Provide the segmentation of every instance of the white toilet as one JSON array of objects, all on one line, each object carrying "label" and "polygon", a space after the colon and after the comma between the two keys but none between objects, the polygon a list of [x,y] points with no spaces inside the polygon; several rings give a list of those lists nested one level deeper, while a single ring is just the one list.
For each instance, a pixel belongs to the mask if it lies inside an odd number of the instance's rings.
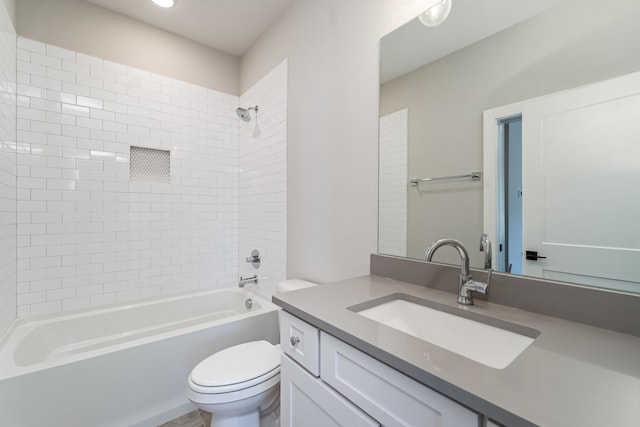
[{"label": "white toilet", "polygon": [[[273,413],[279,406],[280,365],[280,347],[263,340],[236,345],[222,350],[210,356],[201,362],[192,370],[188,380],[187,397],[200,409],[213,413],[211,427],[260,427],[261,416]],[[315,286],[316,284],[301,280],[288,280],[277,284],[279,293]]]}]

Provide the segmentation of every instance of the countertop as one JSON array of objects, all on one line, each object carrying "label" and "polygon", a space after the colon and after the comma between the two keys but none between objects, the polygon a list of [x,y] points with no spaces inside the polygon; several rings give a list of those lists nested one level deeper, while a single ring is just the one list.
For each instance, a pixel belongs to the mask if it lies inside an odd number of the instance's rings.
[{"label": "countertop", "polygon": [[[274,295],[273,302],[287,311],[426,385],[470,408],[508,426],[597,426],[640,427],[640,337],[624,334],[479,300],[471,307],[458,306],[454,294],[377,276],[369,275],[325,285]],[[477,313],[537,330],[541,333],[529,347],[504,369],[494,369],[371,320],[352,311],[348,307],[395,293],[400,293]]]}]

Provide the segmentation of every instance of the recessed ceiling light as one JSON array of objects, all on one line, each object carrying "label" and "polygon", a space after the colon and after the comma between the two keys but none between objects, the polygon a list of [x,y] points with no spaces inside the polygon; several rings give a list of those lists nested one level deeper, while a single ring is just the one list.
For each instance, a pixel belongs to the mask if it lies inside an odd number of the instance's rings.
[{"label": "recessed ceiling light", "polygon": [[169,8],[174,6],[175,5],[175,1],[173,0],[152,0],[153,2],[159,6],[166,8]]}]

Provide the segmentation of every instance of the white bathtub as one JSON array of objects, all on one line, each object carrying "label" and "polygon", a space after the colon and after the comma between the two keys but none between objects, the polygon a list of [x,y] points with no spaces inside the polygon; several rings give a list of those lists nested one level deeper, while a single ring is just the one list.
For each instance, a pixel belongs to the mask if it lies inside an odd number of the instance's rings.
[{"label": "white bathtub", "polygon": [[[103,309],[21,320],[14,323],[0,342],[0,426],[29,427],[34,426],[154,426],[195,409],[185,396],[187,376],[194,366],[209,355],[229,345],[260,339],[278,343],[278,326],[277,307],[258,295],[235,288],[229,288],[115,306]],[[253,306],[250,310],[244,306],[247,298],[252,298]]]}]

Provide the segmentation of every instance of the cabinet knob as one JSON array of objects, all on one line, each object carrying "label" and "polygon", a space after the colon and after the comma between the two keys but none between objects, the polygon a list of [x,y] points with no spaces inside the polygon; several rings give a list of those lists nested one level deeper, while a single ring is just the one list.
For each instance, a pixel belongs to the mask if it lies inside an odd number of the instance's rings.
[{"label": "cabinet knob", "polygon": [[293,335],[290,339],[290,342],[291,346],[294,346],[300,342],[300,338],[298,337],[293,337]]}]

